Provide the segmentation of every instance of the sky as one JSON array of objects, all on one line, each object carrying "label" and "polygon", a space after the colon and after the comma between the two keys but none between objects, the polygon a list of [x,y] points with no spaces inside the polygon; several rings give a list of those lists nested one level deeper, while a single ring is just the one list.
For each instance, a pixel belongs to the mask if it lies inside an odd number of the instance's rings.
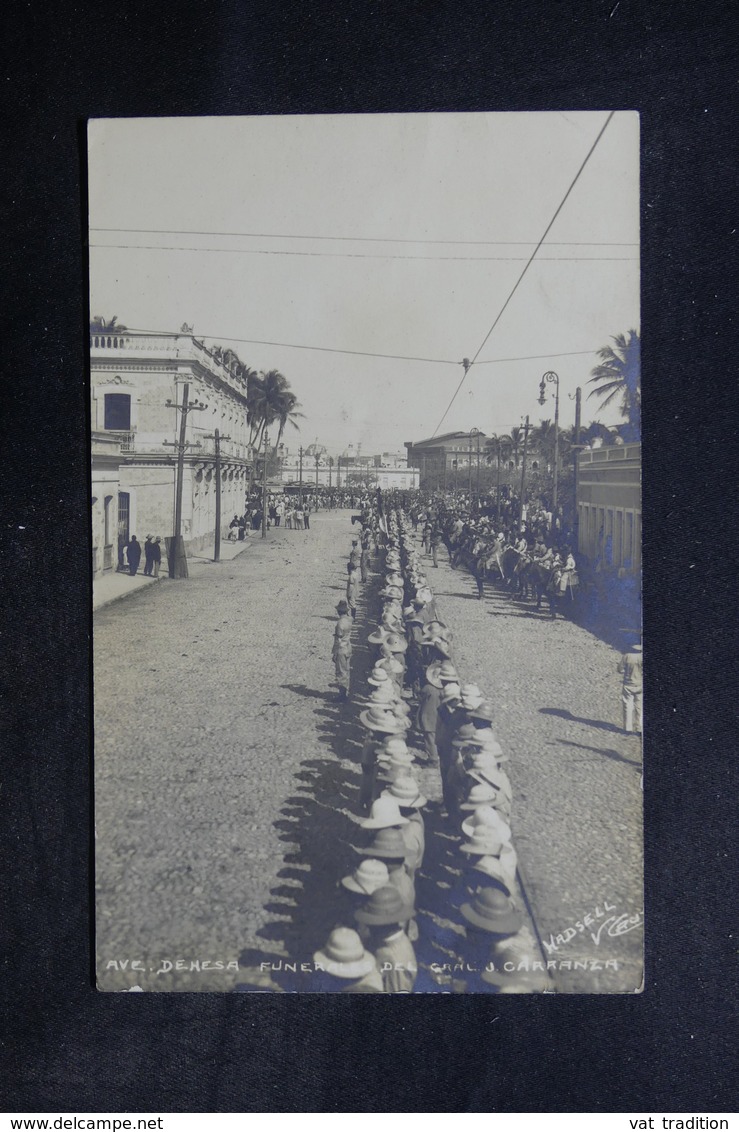
[{"label": "sky", "polygon": [[[529,413],[532,425],[555,416],[550,384],[543,408],[537,402],[542,373],[554,369],[560,377],[560,424],[574,424],[574,390],[583,388],[583,421],[621,422],[617,408],[601,410],[587,383],[599,350],[617,334],[639,328],[639,119],[633,111],[615,113],[562,206],[563,199],[608,117],[607,112],[97,119],[89,124],[90,310],[136,329],[177,332],[186,321],[207,344],[230,345],[253,370],[277,369],[288,378],[305,414],[298,432],[289,429],[284,439],[290,449],[317,442],[336,454],[352,444],[366,454],[402,450],[403,443],[454,430],[506,433]],[[501,316],[501,310],[560,205],[560,212]],[[448,408],[463,373],[462,358],[476,358],[455,400]]]}]

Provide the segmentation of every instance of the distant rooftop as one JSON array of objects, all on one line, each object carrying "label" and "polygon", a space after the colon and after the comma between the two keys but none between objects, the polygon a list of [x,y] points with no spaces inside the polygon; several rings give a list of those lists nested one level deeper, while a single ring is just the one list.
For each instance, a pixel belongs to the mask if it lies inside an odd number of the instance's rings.
[{"label": "distant rooftop", "polygon": [[[459,440],[469,440],[470,436],[470,431],[456,431],[417,441],[413,441],[405,442],[405,446],[415,448],[427,446],[431,447]],[[485,438],[485,434],[481,430],[479,434],[481,438]]]}]

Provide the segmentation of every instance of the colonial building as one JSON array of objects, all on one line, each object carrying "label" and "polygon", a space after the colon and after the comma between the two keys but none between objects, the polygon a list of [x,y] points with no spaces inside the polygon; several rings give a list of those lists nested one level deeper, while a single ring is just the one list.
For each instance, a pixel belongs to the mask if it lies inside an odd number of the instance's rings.
[{"label": "colonial building", "polygon": [[478,466],[483,471],[485,467],[485,444],[488,436],[481,432],[452,432],[421,441],[405,442],[408,466],[420,469],[420,486],[426,490],[451,489],[457,486],[461,489],[468,483],[472,464],[473,490],[477,484]]},{"label": "colonial building", "polygon": [[247,419],[247,371],[233,351],[207,347],[190,332],[155,334],[113,329],[106,332],[92,331],[90,337],[93,470],[93,519],[94,571],[99,574],[123,562],[123,547],[133,533],[142,543],[147,534],[164,540],[173,535],[176,482],[176,443],[179,439],[180,414],[175,406],[182,404],[184,384],[189,384],[189,400],[202,403],[206,408],[188,413],[182,491],[182,532],[187,550],[196,551],[212,546],[215,532],[215,428],[221,433],[221,521],[223,535],[234,513],[243,513],[250,461]]},{"label": "colonial building", "polygon": [[641,567],[641,444],[619,444],[584,449],[578,454],[577,468],[578,547],[580,552],[592,561],[599,559],[604,566],[628,572],[638,572]]}]

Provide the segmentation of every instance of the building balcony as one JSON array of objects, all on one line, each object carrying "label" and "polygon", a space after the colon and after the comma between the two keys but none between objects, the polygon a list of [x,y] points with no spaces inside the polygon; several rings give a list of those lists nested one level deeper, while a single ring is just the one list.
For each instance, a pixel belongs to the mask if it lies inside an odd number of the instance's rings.
[{"label": "building balcony", "polygon": [[238,366],[234,354],[217,348],[212,351],[191,334],[182,333],[158,334],[130,331],[116,331],[90,332],[90,359],[104,361],[115,356],[122,362],[126,361],[159,360],[164,362],[177,361],[196,364],[243,397],[246,397],[246,381]]}]

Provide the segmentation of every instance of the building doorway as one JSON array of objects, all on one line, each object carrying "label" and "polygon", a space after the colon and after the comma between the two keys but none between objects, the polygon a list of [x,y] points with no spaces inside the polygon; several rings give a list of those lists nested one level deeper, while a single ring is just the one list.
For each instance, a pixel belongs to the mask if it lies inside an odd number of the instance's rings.
[{"label": "building doorway", "polygon": [[130,504],[130,495],[126,492],[119,492],[118,497],[118,535],[117,539],[118,565],[119,570],[125,569],[124,553],[124,549],[129,540]]}]

